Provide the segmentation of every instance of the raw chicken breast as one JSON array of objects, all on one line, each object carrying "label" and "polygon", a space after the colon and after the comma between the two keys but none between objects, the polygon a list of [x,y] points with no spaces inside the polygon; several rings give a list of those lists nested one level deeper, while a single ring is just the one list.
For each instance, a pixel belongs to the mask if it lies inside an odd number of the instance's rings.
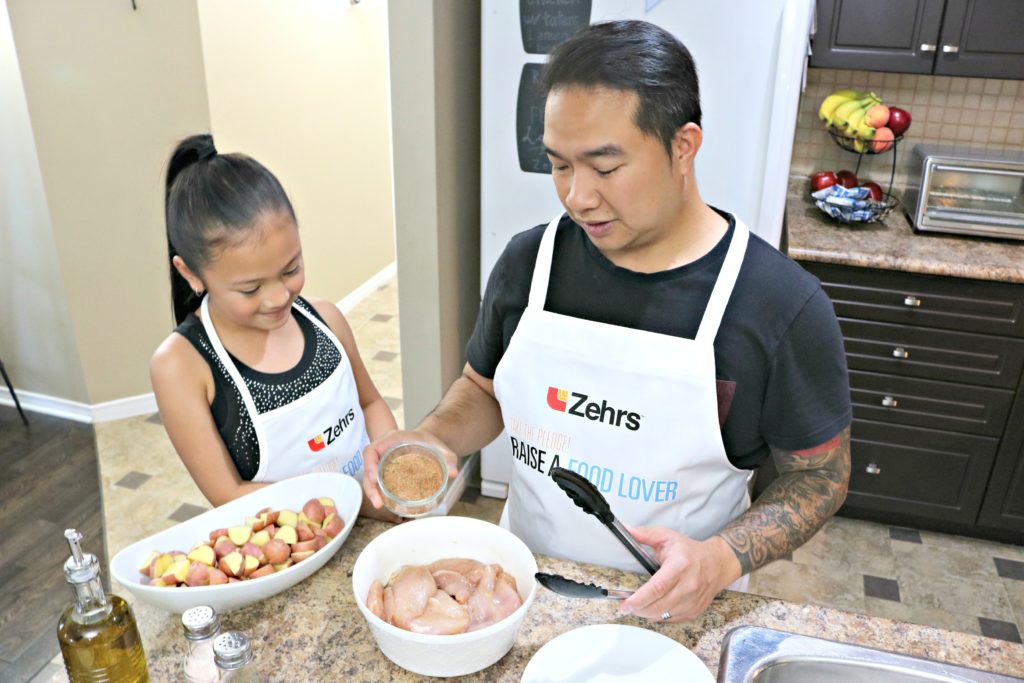
[{"label": "raw chicken breast", "polygon": [[[411,620],[423,614],[427,607],[428,601],[438,590],[433,578],[425,566],[403,566],[391,579],[388,584],[388,588],[391,592],[391,598],[392,606],[390,623],[410,631],[409,624]],[[385,610],[387,611],[388,594],[385,590]]]},{"label": "raw chicken breast", "polygon": [[480,581],[483,575],[483,571],[486,565],[480,562],[474,560],[463,558],[450,558],[436,561],[428,566],[429,570],[433,573],[444,570],[448,570],[461,574],[466,577],[473,586],[476,586]]},{"label": "raw chicken breast", "polygon": [[426,566],[403,566],[391,576],[385,588],[376,580],[371,586],[366,600],[367,608],[387,622],[405,630],[423,634],[446,635],[482,629],[501,620],[515,612],[522,604],[514,576],[505,573],[500,564],[487,564],[464,558],[443,559]]},{"label": "raw chicken breast", "polygon": [[438,588],[454,598],[456,602],[463,605],[467,602],[474,589],[474,585],[462,574],[455,571],[444,569],[433,571],[432,575]]},{"label": "raw chicken breast", "polygon": [[515,587],[514,578],[504,574],[499,565],[486,565],[479,584],[467,603],[471,619],[468,631],[478,630],[491,625],[512,614],[523,603]]},{"label": "raw chicken breast", "polygon": [[378,580],[374,580],[370,588],[366,603],[368,609],[380,619],[385,620],[384,599],[383,593],[384,591],[383,587]]},{"label": "raw chicken breast", "polygon": [[408,630],[416,633],[440,635],[447,635],[465,632],[470,622],[470,616],[468,610],[457,602],[443,590],[439,590],[427,601],[427,606],[422,615],[410,620]]}]

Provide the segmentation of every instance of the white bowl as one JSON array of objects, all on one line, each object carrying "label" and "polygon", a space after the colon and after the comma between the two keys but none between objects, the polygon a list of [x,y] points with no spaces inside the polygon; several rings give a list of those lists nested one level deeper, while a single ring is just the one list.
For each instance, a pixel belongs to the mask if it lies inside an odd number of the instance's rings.
[{"label": "white bowl", "polygon": [[[196,605],[210,605],[219,613],[256,603],[287,589],[313,574],[337,552],[349,534],[356,520],[362,498],[362,487],[350,476],[338,473],[311,473],[274,483],[135,543],[120,551],[111,562],[111,573],[114,579],[139,600],[172,613],[179,613]],[[196,543],[206,540],[213,529],[242,525],[246,516],[251,516],[264,507],[300,511],[305,502],[314,497],[331,497],[344,524],[342,532],[307,559],[279,572],[258,579],[212,586],[180,587],[161,587],[144,585],[148,578],[138,572],[138,567],[152,551],[168,552],[178,550],[187,553]]]},{"label": "white bowl", "polygon": [[[446,677],[469,674],[484,669],[502,658],[512,648],[526,613],[535,597],[537,564],[530,549],[514,534],[491,523],[464,517],[429,517],[401,524],[382,533],[365,547],[354,564],[352,578],[355,600],[382,652],[398,666],[421,675]],[[372,613],[366,606],[366,597],[374,579],[385,585],[391,574],[405,564],[422,565],[441,559],[457,557],[473,559],[485,563],[499,563],[515,580],[523,603],[513,614],[488,627],[468,633],[449,635],[429,635],[413,633],[389,624]]]}]

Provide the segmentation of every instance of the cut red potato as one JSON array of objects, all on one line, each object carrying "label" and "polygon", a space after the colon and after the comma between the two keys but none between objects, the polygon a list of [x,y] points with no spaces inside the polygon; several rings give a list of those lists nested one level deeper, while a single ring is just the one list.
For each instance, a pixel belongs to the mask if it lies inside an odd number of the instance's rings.
[{"label": "cut red potato", "polygon": [[337,514],[333,498],[310,498],[298,513],[291,509],[273,510],[265,507],[250,517],[245,517],[244,524],[212,530],[207,540],[198,541],[187,554],[180,551],[163,552],[151,551],[138,566],[139,573],[148,578],[142,582],[153,586],[172,587],[212,586],[256,579],[276,573],[310,557],[325,546],[344,529],[344,522]]}]

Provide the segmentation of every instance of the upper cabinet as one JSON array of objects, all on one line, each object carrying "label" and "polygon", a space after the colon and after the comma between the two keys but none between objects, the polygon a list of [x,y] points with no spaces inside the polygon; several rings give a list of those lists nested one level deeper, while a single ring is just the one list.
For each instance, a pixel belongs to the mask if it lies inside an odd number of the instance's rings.
[{"label": "upper cabinet", "polygon": [[810,64],[819,67],[976,77],[1024,79],[1024,3],[1020,0],[817,0],[817,28]]}]

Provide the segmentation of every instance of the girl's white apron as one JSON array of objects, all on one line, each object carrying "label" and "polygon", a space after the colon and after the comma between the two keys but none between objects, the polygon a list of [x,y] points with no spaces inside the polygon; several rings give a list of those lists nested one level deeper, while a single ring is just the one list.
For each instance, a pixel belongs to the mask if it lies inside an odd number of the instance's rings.
[{"label": "girl's white apron", "polygon": [[202,322],[215,351],[237,387],[254,426],[260,454],[259,468],[252,481],[273,482],[311,472],[343,472],[354,477],[361,483],[363,466],[362,451],[369,441],[355,381],[349,359],[342,345],[327,325],[295,303],[293,307],[318,327],[337,348],[342,359],[329,377],[302,397],[276,409],[260,414],[242,377],[223,345],[209,315],[207,296],[201,303]]}]

